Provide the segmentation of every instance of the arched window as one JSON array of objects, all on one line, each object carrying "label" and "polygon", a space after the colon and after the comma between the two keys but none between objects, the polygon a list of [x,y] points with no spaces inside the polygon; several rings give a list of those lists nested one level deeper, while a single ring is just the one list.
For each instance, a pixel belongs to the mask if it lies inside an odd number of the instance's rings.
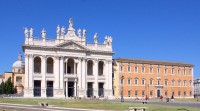
[{"label": "arched window", "polygon": [[41,73],[41,58],[39,57],[35,57],[34,60],[34,73]]},{"label": "arched window", "polygon": [[72,59],[68,59],[67,64],[67,73],[70,74],[74,74],[74,60]]},{"label": "arched window", "polygon": [[53,73],[53,71],[54,63],[53,58],[49,57],[48,59],[47,57],[47,73]]},{"label": "arched window", "polygon": [[104,65],[104,64],[101,60],[98,64],[98,74],[99,76],[103,75]]},{"label": "arched window", "polygon": [[90,59],[87,63],[87,75],[93,75],[93,61],[91,60]]}]

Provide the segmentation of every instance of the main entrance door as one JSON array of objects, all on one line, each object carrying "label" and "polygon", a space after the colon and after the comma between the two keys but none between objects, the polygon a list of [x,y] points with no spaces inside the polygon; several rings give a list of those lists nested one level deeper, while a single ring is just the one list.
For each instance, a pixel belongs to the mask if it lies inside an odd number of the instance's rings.
[{"label": "main entrance door", "polygon": [[157,90],[157,97],[160,97],[160,90]]},{"label": "main entrance door", "polygon": [[68,97],[74,97],[74,82],[68,82]]}]

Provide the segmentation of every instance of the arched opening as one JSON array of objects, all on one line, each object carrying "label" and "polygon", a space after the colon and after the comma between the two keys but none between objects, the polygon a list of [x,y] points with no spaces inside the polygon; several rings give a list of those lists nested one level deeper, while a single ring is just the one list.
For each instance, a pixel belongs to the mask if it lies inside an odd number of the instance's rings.
[{"label": "arched opening", "polygon": [[87,63],[87,75],[93,75],[93,61],[91,60],[90,59]]},{"label": "arched opening", "polygon": [[35,57],[34,60],[34,73],[41,73],[41,58],[39,57]]},{"label": "arched opening", "polygon": [[68,59],[67,64],[67,73],[70,74],[74,74],[74,60],[72,59]]},{"label": "arched opening", "polygon": [[103,69],[104,64],[101,60],[98,64],[98,74],[99,76],[103,75],[103,73],[104,67]]},{"label": "arched opening", "polygon": [[54,64],[53,66],[54,63],[53,58],[49,57],[48,59],[47,57],[47,73],[53,73],[53,68]]}]

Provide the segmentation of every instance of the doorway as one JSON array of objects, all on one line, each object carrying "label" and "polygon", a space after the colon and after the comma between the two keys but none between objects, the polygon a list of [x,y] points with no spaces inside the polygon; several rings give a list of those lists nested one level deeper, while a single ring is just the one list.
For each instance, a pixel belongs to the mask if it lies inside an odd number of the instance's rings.
[{"label": "doorway", "polygon": [[47,81],[47,85],[46,92],[47,97],[53,97],[53,81]]},{"label": "doorway", "polygon": [[74,82],[68,82],[68,97],[74,97]]},{"label": "doorway", "polygon": [[87,85],[87,97],[93,97],[93,83],[92,82],[88,82]]},{"label": "doorway", "polygon": [[161,91],[159,90],[157,90],[157,97],[160,97],[161,93]]},{"label": "doorway", "polygon": [[100,97],[104,97],[104,83],[99,83],[98,86],[98,96]]},{"label": "doorway", "polygon": [[34,90],[33,88],[34,92],[34,97],[40,97],[41,95],[41,81],[39,80],[34,80]]}]

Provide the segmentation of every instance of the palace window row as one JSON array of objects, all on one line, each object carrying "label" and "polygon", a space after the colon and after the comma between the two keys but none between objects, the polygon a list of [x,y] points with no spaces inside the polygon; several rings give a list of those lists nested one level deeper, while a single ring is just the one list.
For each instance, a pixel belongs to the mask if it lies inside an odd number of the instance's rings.
[{"label": "palace window row", "polygon": [[[129,90],[127,91],[128,97],[134,97],[132,96],[138,97],[136,96],[141,96],[146,97],[144,96],[149,95],[151,98],[153,96],[154,92],[155,91],[151,90],[147,92],[145,91],[147,90],[137,90],[131,91],[133,90]],[[181,92],[182,91],[177,91],[175,94],[175,91],[172,91],[170,96],[169,93],[169,91],[165,90],[164,92],[164,96],[167,97],[172,96],[172,95],[175,96],[181,97],[182,96],[189,96],[187,95],[192,96],[192,91],[187,91],[189,92],[185,91]],[[137,95],[140,93],[138,92],[142,92],[140,94],[142,95]],[[131,93],[134,92],[134,94]],[[148,93],[150,94],[147,94]]]},{"label": "palace window row", "polygon": [[[158,64],[157,71],[156,73],[159,74],[160,74],[163,69],[163,73],[166,74],[173,74],[171,75],[176,74],[181,74],[186,75],[186,74],[190,75],[192,74],[192,70],[190,69],[186,69],[184,66],[181,70],[181,67],[176,68],[172,67],[170,71],[168,68],[168,67],[161,68]],[[143,65],[140,67],[136,65],[136,67],[135,65],[133,69],[135,70],[132,71],[131,65],[128,65],[127,68],[127,72],[130,72],[139,73],[139,68],[141,68],[140,73],[153,73],[155,72],[153,72],[155,67],[151,66],[149,67],[149,71],[147,72],[145,72],[146,67]],[[120,65],[120,69],[121,73],[123,71],[125,71],[125,67],[124,65]]]},{"label": "palace window row", "polygon": [[[146,83],[146,79],[144,78],[141,79],[141,83],[139,84],[139,79],[138,78],[134,78],[133,80],[133,84],[135,85],[149,85],[147,86],[151,85],[149,86],[153,85],[153,79],[151,79],[153,78],[149,79],[149,83]],[[128,78],[127,81],[127,85],[131,85],[132,81],[131,83],[132,79],[130,78]],[[166,86],[170,85],[168,83],[168,79],[165,79],[164,81],[164,85]],[[171,86],[176,86],[176,84],[175,80],[171,80]],[[156,81],[157,84],[155,85],[162,85],[162,84],[160,79],[159,79],[157,80]],[[121,83],[120,81],[121,85],[124,84],[124,78],[120,78]],[[185,80],[183,80],[183,86],[187,86],[187,81]],[[178,86],[181,86],[181,80],[178,80],[177,83]],[[193,84],[192,85],[192,80],[189,80],[189,85],[192,86]]]}]

